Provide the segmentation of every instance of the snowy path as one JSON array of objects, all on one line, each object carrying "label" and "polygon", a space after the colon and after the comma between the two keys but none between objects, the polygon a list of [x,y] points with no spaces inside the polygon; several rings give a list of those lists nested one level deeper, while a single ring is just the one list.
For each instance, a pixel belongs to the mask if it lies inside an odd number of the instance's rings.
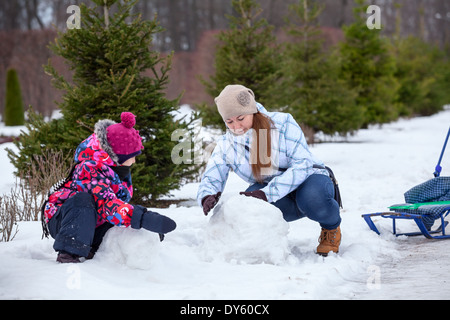
[{"label": "snowy path", "polygon": [[[450,260],[449,240],[434,241],[419,237],[394,237],[391,233],[391,223],[386,219],[376,221],[383,235],[378,236],[369,229],[361,217],[363,213],[385,210],[390,204],[403,202],[403,193],[410,188],[431,178],[450,123],[450,109],[433,116],[401,121],[360,131],[346,143],[325,143],[312,146],[312,152],[334,170],[339,181],[344,204],[342,228],[343,237],[340,254],[322,258],[314,253],[320,231],[317,224],[304,219],[290,223],[287,231],[281,226],[282,222],[274,222],[280,234],[286,232],[287,242],[276,241],[251,253],[242,244],[237,234],[223,227],[223,248],[218,240],[211,247],[211,217],[205,217],[198,206],[181,205],[154,210],[171,217],[177,222],[178,228],[160,244],[155,235],[144,231],[115,228],[109,231],[99,252],[93,260],[70,266],[56,263],[51,240],[41,240],[40,222],[20,223],[18,236],[14,241],[0,244],[0,299],[270,299],[450,299],[450,277],[447,270]],[[9,162],[4,149],[6,145],[0,145],[0,160],[2,164],[0,193],[7,192],[14,181],[12,177],[13,166]],[[231,174],[224,195],[234,196],[247,185]],[[175,197],[194,200],[198,184],[192,183],[173,193]],[[245,244],[263,243],[265,234],[254,230],[248,234]],[[450,150],[447,150],[442,163],[443,175],[450,175]],[[398,226],[401,231],[415,231],[415,223],[403,220]],[[240,209],[249,212],[259,205],[265,211],[263,204],[244,201]],[[230,246],[241,255],[232,259],[224,254]],[[272,228],[263,224],[266,220],[259,220],[260,228]],[[246,224],[250,221],[244,215],[239,223]],[[259,262],[250,262],[255,252]]]},{"label": "snowy path", "polygon": [[429,240],[421,237],[407,239],[397,249],[404,252],[402,258],[395,261],[391,261],[387,258],[385,258],[379,270],[380,274],[379,276],[380,286],[369,285],[372,289],[363,294],[358,298],[365,299],[411,299],[418,300],[429,299],[446,300],[450,299],[450,279],[448,265],[450,258],[450,252],[448,247],[450,244],[449,240]]}]

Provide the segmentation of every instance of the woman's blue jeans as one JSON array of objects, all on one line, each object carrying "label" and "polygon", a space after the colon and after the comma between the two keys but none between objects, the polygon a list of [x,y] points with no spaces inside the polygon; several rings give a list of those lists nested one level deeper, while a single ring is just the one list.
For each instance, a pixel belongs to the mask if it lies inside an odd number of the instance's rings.
[{"label": "woman's blue jeans", "polygon": [[[283,214],[284,219],[289,222],[297,220],[304,217],[308,218],[319,223],[322,228],[330,230],[336,229],[340,225],[341,221],[339,206],[337,202],[334,198],[334,184],[328,176],[320,174],[313,174],[304,181],[298,188],[287,195],[283,198],[271,204],[279,208]],[[257,183],[250,186],[246,191],[255,191],[263,188],[268,184],[261,184]]]}]

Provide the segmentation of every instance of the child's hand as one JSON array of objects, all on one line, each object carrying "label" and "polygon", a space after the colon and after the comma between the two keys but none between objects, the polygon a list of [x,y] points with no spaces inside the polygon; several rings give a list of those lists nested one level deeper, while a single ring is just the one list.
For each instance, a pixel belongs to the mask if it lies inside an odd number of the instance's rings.
[{"label": "child's hand", "polygon": [[155,212],[149,211],[144,207],[139,205],[135,205],[133,214],[131,222],[131,227],[135,229],[143,228],[147,230],[161,234],[164,234],[173,231],[176,227],[176,223],[171,219],[165,216],[159,214]]},{"label": "child's hand", "polygon": [[163,215],[150,211],[148,211],[143,215],[141,224],[142,228],[147,229],[147,230],[161,234],[165,234],[173,231],[176,227],[176,222],[171,219]]}]

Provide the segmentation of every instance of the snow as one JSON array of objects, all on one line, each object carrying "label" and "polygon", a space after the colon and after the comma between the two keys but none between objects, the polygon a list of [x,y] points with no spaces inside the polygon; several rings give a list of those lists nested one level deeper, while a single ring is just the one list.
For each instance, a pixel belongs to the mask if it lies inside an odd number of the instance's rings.
[{"label": "snow", "polygon": [[[177,229],[160,242],[157,235],[143,230],[113,228],[109,230],[96,256],[80,264],[58,264],[52,247],[54,239],[41,239],[41,222],[20,222],[18,233],[13,241],[0,243],[0,299],[176,299],[223,300],[360,299],[450,299],[450,283],[448,265],[450,261],[449,242],[445,240],[434,241],[419,237],[396,237],[391,234],[391,220],[378,218],[375,222],[381,231],[380,236],[369,230],[360,214],[385,210],[389,205],[403,201],[403,193],[410,188],[431,178],[450,124],[450,108],[433,116],[400,120],[396,122],[359,131],[345,141],[317,144],[311,147],[312,152],[333,169],[339,182],[344,208],[342,212],[342,242],[339,254],[331,254],[325,258],[314,254],[321,228],[315,222],[305,219],[286,224],[277,208],[259,200],[238,195],[247,188],[247,184],[231,173],[220,202],[207,218],[195,200],[198,183],[190,183],[172,192],[172,198],[188,200],[164,209],[149,208],[177,221]],[[8,192],[14,182],[13,167],[6,155],[5,148],[15,148],[12,143],[0,145],[1,176],[0,194]],[[415,224],[410,221],[399,221],[398,228],[402,231],[415,231]],[[442,161],[443,175],[448,175],[450,168],[450,158],[448,149]]]},{"label": "snow", "polygon": [[204,245],[206,251],[206,255],[213,259],[219,256],[225,261],[241,263],[261,263],[282,264],[289,255],[289,250],[287,237],[289,228],[288,224],[283,218],[281,211],[273,205],[254,198],[249,198],[243,195],[227,195],[222,197],[216,207],[207,227]]}]

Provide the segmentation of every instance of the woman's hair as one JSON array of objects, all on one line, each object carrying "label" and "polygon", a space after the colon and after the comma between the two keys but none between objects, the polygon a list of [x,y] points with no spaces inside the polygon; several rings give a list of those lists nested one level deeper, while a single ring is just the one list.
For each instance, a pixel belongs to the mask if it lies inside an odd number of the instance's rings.
[{"label": "woman's hair", "polygon": [[253,121],[253,136],[251,149],[250,156],[250,162],[253,174],[255,178],[259,183],[263,183],[263,176],[262,172],[261,172],[263,168],[269,168],[272,166],[271,159],[271,127],[273,123],[271,119],[259,112],[254,114]]}]

